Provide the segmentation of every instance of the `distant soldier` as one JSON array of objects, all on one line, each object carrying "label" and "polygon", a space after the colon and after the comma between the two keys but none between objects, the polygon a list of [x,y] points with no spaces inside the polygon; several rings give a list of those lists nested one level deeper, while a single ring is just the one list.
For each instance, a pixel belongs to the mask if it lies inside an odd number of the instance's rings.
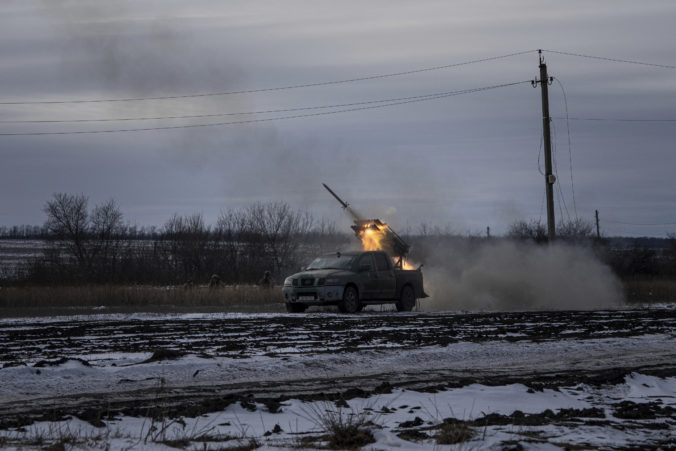
[{"label": "distant soldier", "polygon": [[265,271],[263,277],[259,280],[258,285],[263,288],[267,289],[272,288],[273,283],[271,278],[271,274],[270,271]]},{"label": "distant soldier", "polygon": [[221,279],[219,275],[215,274],[214,274],[210,277],[209,284],[209,288],[212,289],[219,287],[221,284]]}]

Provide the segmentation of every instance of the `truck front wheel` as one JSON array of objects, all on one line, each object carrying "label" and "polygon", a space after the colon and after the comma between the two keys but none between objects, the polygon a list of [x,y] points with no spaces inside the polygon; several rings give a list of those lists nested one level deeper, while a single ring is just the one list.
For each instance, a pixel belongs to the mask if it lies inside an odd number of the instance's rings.
[{"label": "truck front wheel", "polygon": [[411,311],[415,305],[416,301],[415,295],[411,285],[407,285],[403,287],[399,301],[396,304],[397,311]]},{"label": "truck front wheel", "polygon": [[357,290],[355,287],[350,285],[351,286],[346,287],[343,294],[343,298],[338,304],[339,311],[342,313],[354,313],[359,311],[361,303],[360,302]]}]

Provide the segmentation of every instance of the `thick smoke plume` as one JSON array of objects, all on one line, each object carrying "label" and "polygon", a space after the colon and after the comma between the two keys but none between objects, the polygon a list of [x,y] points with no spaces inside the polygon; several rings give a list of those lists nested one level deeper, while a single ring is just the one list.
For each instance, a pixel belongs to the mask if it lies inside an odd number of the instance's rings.
[{"label": "thick smoke plume", "polygon": [[499,310],[564,309],[588,309],[617,307],[623,303],[621,284],[608,267],[602,263],[587,249],[561,244],[550,246],[538,246],[507,241],[491,241],[455,243],[439,246],[429,254],[424,270],[425,289],[431,297],[421,302],[421,308],[427,311],[450,310]]}]

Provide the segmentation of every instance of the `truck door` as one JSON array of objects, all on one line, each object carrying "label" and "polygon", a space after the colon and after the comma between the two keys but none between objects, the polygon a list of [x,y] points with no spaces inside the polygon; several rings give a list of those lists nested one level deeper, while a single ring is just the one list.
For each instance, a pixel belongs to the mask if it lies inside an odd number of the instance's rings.
[{"label": "truck door", "polygon": [[389,256],[383,252],[375,252],[374,255],[376,266],[378,290],[377,295],[378,299],[394,299],[396,296],[396,279],[392,262]]},{"label": "truck door", "polygon": [[360,299],[373,299],[378,289],[377,280],[377,274],[373,260],[372,253],[363,253],[358,262],[358,266],[360,287]]}]

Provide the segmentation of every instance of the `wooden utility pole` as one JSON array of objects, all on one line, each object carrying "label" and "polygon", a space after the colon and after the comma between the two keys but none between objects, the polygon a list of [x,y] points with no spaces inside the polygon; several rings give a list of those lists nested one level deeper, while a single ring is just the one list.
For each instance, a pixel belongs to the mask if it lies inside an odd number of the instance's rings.
[{"label": "wooden utility pole", "polygon": [[541,87],[542,107],[543,134],[544,142],[545,170],[546,193],[547,207],[547,219],[548,239],[550,243],[555,239],[555,218],[553,188],[556,179],[553,173],[552,165],[551,146],[550,124],[551,120],[549,113],[548,92],[548,84],[554,80],[547,75],[547,68],[542,55],[542,50],[538,50],[539,56],[539,61],[540,79],[532,82],[534,87],[539,83]]},{"label": "wooden utility pole", "polygon": [[595,214],[596,230],[597,239],[600,240],[600,236],[599,217],[599,211],[597,210],[595,210]]}]

